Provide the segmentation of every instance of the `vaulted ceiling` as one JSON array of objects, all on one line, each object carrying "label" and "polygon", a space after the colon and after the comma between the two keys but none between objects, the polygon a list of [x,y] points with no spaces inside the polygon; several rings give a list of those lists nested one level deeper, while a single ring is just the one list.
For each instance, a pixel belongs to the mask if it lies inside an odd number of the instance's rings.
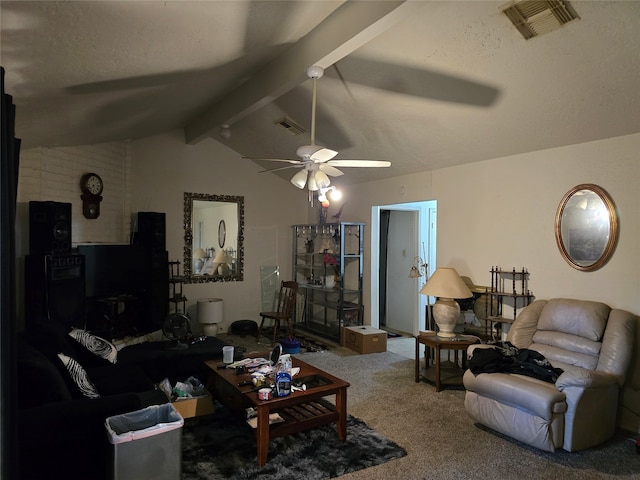
[{"label": "vaulted ceiling", "polygon": [[[390,168],[348,168],[336,182],[360,182],[640,132],[640,36],[637,31],[640,6],[638,1],[611,1],[571,2],[580,19],[526,41],[500,9],[505,1],[346,1],[126,1],[2,2],[1,62],[6,71],[5,86],[17,105],[17,136],[23,138],[23,147],[84,145],[146,136],[183,127],[186,143],[196,144],[209,136],[237,151],[239,168],[250,157],[296,158],[296,148],[308,143],[311,120],[311,83],[304,72],[310,64],[326,68],[317,85],[318,100],[316,142],[339,152],[337,158],[391,160]],[[294,136],[275,122],[285,118],[306,130]],[[230,125],[228,139],[219,135],[222,124]],[[288,179],[296,171],[286,170],[277,173]],[[268,169],[283,165],[259,162]]]}]

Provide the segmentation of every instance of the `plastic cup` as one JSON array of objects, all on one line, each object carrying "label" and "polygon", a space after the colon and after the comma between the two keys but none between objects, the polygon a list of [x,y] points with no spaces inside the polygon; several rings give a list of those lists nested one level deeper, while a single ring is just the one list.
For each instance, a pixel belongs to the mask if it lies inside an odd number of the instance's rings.
[{"label": "plastic cup", "polygon": [[234,347],[232,346],[223,346],[223,363],[224,363],[228,364],[233,363],[234,353]]}]

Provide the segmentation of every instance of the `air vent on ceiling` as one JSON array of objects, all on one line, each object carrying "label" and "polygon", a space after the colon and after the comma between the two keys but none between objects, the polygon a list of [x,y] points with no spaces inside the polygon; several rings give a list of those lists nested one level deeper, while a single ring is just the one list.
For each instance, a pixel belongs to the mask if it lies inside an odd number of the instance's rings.
[{"label": "air vent on ceiling", "polygon": [[283,118],[274,122],[277,125],[286,130],[289,134],[293,136],[301,134],[306,131],[301,126],[297,124],[292,120],[284,116]]},{"label": "air vent on ceiling", "polygon": [[525,0],[518,2],[511,2],[501,7],[503,12],[515,26],[525,39],[529,39],[554,30],[574,20],[579,18],[576,12],[566,1],[560,0],[550,0],[546,1],[538,0]]}]

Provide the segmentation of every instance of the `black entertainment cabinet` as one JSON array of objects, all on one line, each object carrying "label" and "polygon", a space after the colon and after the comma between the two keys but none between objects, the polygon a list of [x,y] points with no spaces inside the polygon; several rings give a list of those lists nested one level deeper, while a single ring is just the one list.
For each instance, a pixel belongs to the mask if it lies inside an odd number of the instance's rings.
[{"label": "black entertainment cabinet", "polygon": [[97,243],[78,244],[76,248],[72,248],[71,204],[51,201],[30,201],[29,206],[29,254],[25,256],[25,325],[28,330],[35,330],[52,322],[69,327],[85,328],[110,339],[160,330],[168,314],[169,292],[169,265],[165,239],[166,225],[165,212],[138,212],[131,244]]},{"label": "black entertainment cabinet", "polygon": [[86,329],[110,338],[119,338],[127,335],[148,333],[162,328],[162,324],[168,313],[169,287],[169,268],[167,251],[141,245],[117,244],[83,244],[77,246],[77,253],[84,257],[86,310]]}]

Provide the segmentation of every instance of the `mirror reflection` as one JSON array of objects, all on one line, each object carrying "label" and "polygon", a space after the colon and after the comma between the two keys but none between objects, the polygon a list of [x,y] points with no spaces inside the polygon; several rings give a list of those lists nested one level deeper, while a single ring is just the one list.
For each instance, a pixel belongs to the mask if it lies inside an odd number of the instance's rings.
[{"label": "mirror reflection", "polygon": [[238,196],[184,193],[184,226],[185,232],[184,263],[185,283],[211,282],[216,281],[243,281],[243,241],[244,219],[244,197]]},{"label": "mirror reflection", "polygon": [[605,191],[596,185],[584,184],[576,187],[567,193],[560,204],[556,217],[556,240],[563,256],[574,268],[585,271],[594,270],[604,265],[613,252],[617,238],[617,216],[613,202]]}]

